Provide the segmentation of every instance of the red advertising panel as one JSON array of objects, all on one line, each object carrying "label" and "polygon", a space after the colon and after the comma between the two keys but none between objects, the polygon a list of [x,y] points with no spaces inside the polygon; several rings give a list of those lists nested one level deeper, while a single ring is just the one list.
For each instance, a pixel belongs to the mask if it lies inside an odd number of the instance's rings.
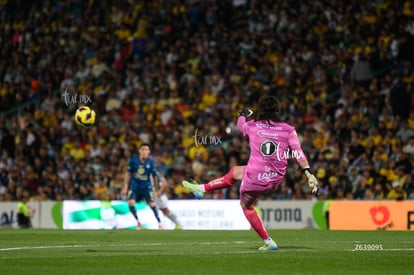
[{"label": "red advertising panel", "polygon": [[414,230],[414,201],[335,201],[331,203],[329,211],[330,229],[335,230]]}]

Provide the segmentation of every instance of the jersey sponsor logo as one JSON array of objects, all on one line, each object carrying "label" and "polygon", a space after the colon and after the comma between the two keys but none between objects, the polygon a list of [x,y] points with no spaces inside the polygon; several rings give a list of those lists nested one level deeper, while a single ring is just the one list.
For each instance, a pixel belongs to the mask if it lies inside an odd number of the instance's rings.
[{"label": "jersey sponsor logo", "polygon": [[138,171],[133,174],[133,175],[135,179],[143,180],[147,180],[148,178],[149,177],[145,174],[145,170],[144,167],[140,165],[137,170]]},{"label": "jersey sponsor logo", "polygon": [[258,173],[257,179],[260,181],[261,180],[268,180],[274,178],[278,176],[278,173],[276,171],[272,171],[270,167],[269,166],[265,166],[265,171],[262,173]]},{"label": "jersey sponsor logo", "polygon": [[277,138],[278,136],[278,134],[273,132],[269,132],[265,130],[261,130],[257,132],[257,135],[261,137],[266,137]]},{"label": "jersey sponsor logo", "polygon": [[145,169],[141,166],[140,166],[137,171],[139,175],[140,173],[141,175],[145,173]]},{"label": "jersey sponsor logo", "polygon": [[283,130],[283,127],[281,126],[273,126],[268,124],[262,123],[257,123],[255,124],[257,128],[263,128],[277,130]]},{"label": "jersey sponsor logo", "polygon": [[270,171],[272,172],[268,172],[260,173],[258,174],[257,178],[259,181],[262,180],[268,180],[272,178],[274,178],[278,176],[278,173],[274,171]]}]

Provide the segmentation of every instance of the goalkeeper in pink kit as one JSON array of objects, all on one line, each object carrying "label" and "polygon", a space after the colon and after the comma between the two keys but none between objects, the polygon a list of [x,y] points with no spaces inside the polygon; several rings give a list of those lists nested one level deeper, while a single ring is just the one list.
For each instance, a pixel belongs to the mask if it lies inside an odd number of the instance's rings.
[{"label": "goalkeeper in pink kit", "polygon": [[240,189],[240,203],[243,210],[244,214],[252,227],[263,240],[265,244],[258,250],[277,250],[278,246],[269,235],[263,224],[262,220],[253,207],[263,192],[271,190],[278,186],[282,181],[286,172],[289,157],[294,157],[296,161],[301,167],[308,178],[308,183],[314,194],[318,189],[318,183],[316,178],[310,171],[307,159],[303,152],[294,127],[280,120],[279,102],[274,96],[263,96],[259,101],[259,107],[256,119],[250,121],[246,121],[246,117],[250,116],[252,112],[246,109],[240,112],[237,122],[237,127],[244,135],[249,137],[250,151],[250,156],[247,164],[242,170],[240,166],[232,167],[229,173],[222,177],[200,186],[187,182],[183,182],[184,186],[188,188],[196,194],[202,194],[203,189],[207,191],[227,187],[235,182],[238,176],[234,174],[243,171],[242,182]]}]

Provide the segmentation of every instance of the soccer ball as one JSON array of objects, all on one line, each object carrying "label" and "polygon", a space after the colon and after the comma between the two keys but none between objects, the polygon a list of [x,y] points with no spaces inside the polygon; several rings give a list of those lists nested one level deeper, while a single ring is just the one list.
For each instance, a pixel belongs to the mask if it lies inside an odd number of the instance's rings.
[{"label": "soccer ball", "polygon": [[87,106],[81,106],[76,110],[75,117],[75,121],[78,125],[86,127],[89,126],[93,125],[95,123],[96,115],[95,111],[89,107]]}]

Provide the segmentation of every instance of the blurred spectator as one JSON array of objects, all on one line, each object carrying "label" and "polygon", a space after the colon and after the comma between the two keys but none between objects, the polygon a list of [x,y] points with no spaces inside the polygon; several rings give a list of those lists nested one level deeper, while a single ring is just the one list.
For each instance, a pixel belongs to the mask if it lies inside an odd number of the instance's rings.
[{"label": "blurred spectator", "polygon": [[413,135],[409,137],[408,142],[404,145],[403,150],[404,153],[409,154],[412,156],[414,155],[414,135]]},{"label": "blurred spectator", "polygon": [[102,177],[100,177],[97,182],[94,183],[93,192],[93,198],[99,200],[110,200],[109,188],[108,187],[105,182],[105,179]]},{"label": "blurred spectator", "polygon": [[390,191],[387,196],[387,199],[394,200],[404,200],[408,197],[407,196],[406,192],[402,189],[401,185],[398,181],[394,181],[391,186],[392,188]]},{"label": "blurred spectator", "polygon": [[408,124],[406,121],[402,121],[400,126],[396,134],[396,137],[401,139],[402,143],[405,144],[407,143],[410,137],[414,136],[414,129],[409,128]]},{"label": "blurred spectator", "polygon": [[[409,114],[411,107],[411,97],[412,97],[407,90],[407,88],[406,84],[402,82],[398,77],[394,81],[393,85],[391,88],[389,98],[390,96],[390,101],[392,110],[394,116],[398,116],[403,120],[407,120],[409,116]],[[403,140],[406,141],[406,139]]]},{"label": "blurred spectator", "polygon": [[351,73],[351,78],[354,84],[357,88],[361,86],[365,89],[368,89],[372,75],[372,70],[367,58],[365,55],[358,55],[354,57],[355,59],[353,66],[352,64]]}]

